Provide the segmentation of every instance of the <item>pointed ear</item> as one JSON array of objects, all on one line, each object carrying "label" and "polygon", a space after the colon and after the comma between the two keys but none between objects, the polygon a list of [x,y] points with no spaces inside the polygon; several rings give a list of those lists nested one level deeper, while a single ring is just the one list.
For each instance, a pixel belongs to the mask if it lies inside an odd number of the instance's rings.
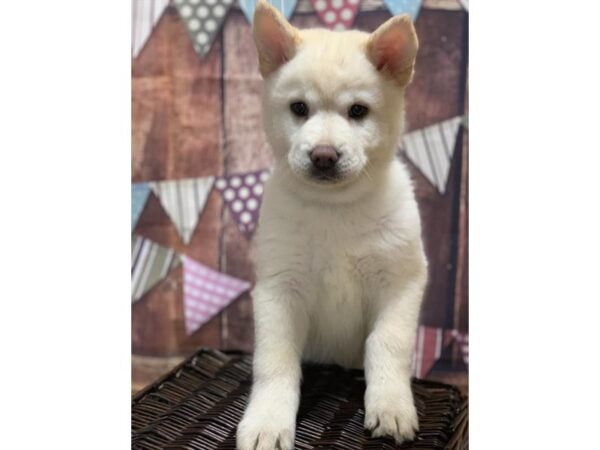
[{"label": "pointed ear", "polygon": [[396,80],[401,86],[405,86],[409,84],[413,75],[415,58],[418,50],[418,40],[410,16],[404,14],[402,15],[393,17],[383,24],[372,33],[367,44],[367,55],[369,59],[377,69],[377,70],[388,74]]},{"label": "pointed ear", "polygon": [[276,8],[272,7],[266,0],[259,0],[256,5],[253,22],[253,36],[258,51],[259,63],[259,69],[264,79],[289,60],[295,55],[297,46],[300,42],[300,38],[298,30],[291,25]]}]

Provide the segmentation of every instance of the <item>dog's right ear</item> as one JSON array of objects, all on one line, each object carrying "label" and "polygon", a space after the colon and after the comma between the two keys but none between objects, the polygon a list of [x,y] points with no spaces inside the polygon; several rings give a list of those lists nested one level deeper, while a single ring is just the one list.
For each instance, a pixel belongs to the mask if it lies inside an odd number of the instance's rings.
[{"label": "dog's right ear", "polygon": [[258,52],[260,73],[265,78],[275,71],[294,56],[297,46],[300,42],[300,37],[297,29],[290,24],[277,9],[273,7],[265,0],[258,0],[255,10],[253,21],[253,36]]}]

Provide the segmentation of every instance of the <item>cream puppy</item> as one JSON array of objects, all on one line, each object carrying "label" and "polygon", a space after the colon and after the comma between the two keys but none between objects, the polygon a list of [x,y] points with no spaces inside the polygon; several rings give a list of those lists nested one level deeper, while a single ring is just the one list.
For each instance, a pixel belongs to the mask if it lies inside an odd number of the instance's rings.
[{"label": "cream puppy", "polygon": [[414,437],[418,422],[410,385],[411,365],[419,312],[427,274],[418,210],[407,169],[394,157],[403,122],[403,93],[412,76],[418,42],[410,19],[405,15],[391,18],[370,35],[359,31],[335,32],[319,29],[297,30],[276,10],[261,0],[256,7],[253,30],[261,71],[265,81],[263,102],[266,133],[277,163],[266,186],[257,236],[257,282],[253,293],[256,342],[253,371],[253,385],[247,409],[237,431],[238,450],[293,449],[303,360],[365,369],[365,426],[376,436],[392,436],[397,442]]}]

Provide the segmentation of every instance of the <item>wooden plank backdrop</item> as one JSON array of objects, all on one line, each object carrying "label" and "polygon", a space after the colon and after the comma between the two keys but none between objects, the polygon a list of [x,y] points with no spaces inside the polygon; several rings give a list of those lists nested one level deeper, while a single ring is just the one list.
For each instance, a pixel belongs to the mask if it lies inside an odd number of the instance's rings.
[{"label": "wooden plank backdrop", "polygon": [[[249,24],[239,9],[232,8],[207,58],[202,61],[195,53],[184,26],[173,6],[167,8],[139,56],[132,62],[132,182],[228,174],[271,167],[272,158],[262,127],[260,96],[262,86]],[[423,221],[426,252],[430,261],[430,278],[422,313],[422,323],[429,326],[468,329],[467,274],[467,141],[460,132],[445,194],[441,195],[410,162],[406,161],[414,180]],[[456,0],[437,1],[443,9],[422,8],[415,25],[421,44],[414,81],[407,91],[407,130],[417,129],[461,114],[465,111],[467,54],[467,14],[456,6]],[[253,343],[252,307],[249,294],[244,295],[190,337],[185,334],[182,301],[182,268],[177,268],[132,307],[132,352],[137,355],[172,357],[187,354],[201,346],[218,348],[251,350]],[[217,192],[212,191],[189,245],[184,245],[157,198],[152,193],[134,231],[216,269],[253,282],[254,276],[250,255],[251,243],[241,234]],[[357,17],[355,28],[373,30],[391,16],[386,10],[370,1]],[[302,0],[291,22],[301,28],[322,26]],[[424,6],[436,3],[430,0]]]}]

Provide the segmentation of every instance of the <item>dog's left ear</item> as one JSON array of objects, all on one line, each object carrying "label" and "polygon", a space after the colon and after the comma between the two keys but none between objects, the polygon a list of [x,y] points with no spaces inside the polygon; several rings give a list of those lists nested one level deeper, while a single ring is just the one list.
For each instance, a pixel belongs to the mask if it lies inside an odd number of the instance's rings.
[{"label": "dog's left ear", "polygon": [[277,9],[273,7],[265,0],[259,0],[256,5],[253,21],[253,36],[257,48],[259,60],[259,69],[264,79],[276,70],[295,55],[297,46],[300,42],[300,37],[297,29],[290,24]]},{"label": "dog's left ear", "polygon": [[409,84],[412,78],[415,60],[418,49],[418,40],[414,27],[410,18],[406,13],[402,15],[393,17],[384,23],[371,34],[367,44],[367,55],[369,59],[379,72],[390,74],[401,86],[405,86]]}]

